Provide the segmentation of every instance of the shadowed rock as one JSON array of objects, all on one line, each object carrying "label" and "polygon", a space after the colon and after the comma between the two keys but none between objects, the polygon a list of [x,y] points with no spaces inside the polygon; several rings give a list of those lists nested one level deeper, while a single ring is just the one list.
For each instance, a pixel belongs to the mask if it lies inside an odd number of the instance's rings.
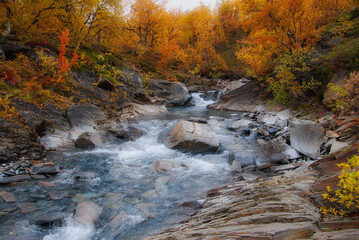
[{"label": "shadowed rock", "polygon": [[65,216],[65,214],[61,213],[48,213],[50,214],[46,214],[35,217],[34,223],[39,226],[54,226],[54,225],[58,226],[63,224]]}]

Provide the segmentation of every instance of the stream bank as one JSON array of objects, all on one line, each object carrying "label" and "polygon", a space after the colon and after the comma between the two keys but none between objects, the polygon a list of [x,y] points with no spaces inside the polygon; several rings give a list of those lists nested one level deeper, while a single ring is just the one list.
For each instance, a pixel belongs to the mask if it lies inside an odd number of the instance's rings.
[{"label": "stream bank", "polygon": [[[166,238],[191,238],[198,239],[217,235],[210,230],[218,227],[218,238],[242,238],[287,239],[308,238],[319,231],[314,227],[320,217],[318,209],[302,193],[309,195],[311,185],[319,179],[318,173],[307,169],[313,158],[319,158],[331,151],[334,141],[330,145],[324,146],[331,139],[339,138],[331,132],[338,131],[337,120],[330,114],[317,118],[317,122],[307,122],[296,124],[295,116],[305,115],[286,110],[277,112],[265,110],[248,113],[208,110],[205,106],[215,100],[200,99],[200,94],[192,94],[197,100],[192,107],[165,108],[160,105],[143,105],[132,103],[122,105],[118,115],[112,114],[110,119],[108,112],[95,105],[75,106],[64,115],[69,127],[45,134],[41,141],[49,149],[58,151],[49,153],[43,164],[33,164],[31,177],[22,175],[24,183],[14,185],[3,181],[1,217],[4,222],[2,232],[6,239],[67,239],[77,236],[81,239],[139,239],[190,218],[189,225],[183,225],[160,236],[154,235],[153,239]],[[171,135],[170,128],[176,125],[178,120],[209,126],[213,131],[220,144],[218,152],[199,154],[168,149],[159,141],[162,131],[166,135]],[[309,151],[293,146],[291,124],[307,129],[308,124],[317,130],[316,148]],[[84,133],[88,133],[87,140],[93,143],[89,149],[77,149],[74,144]],[[249,213],[238,208],[242,203],[249,209]],[[243,235],[241,230],[250,228],[254,231]],[[295,203],[288,205],[287,200]],[[290,225],[295,220],[298,224]],[[62,148],[64,144],[71,147]],[[276,223],[278,215],[282,216]],[[8,181],[9,177],[1,180]]]}]

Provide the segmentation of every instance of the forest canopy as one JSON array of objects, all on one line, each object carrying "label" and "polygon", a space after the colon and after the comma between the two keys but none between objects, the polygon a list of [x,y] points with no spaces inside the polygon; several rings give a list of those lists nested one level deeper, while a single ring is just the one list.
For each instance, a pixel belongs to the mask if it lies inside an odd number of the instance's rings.
[{"label": "forest canopy", "polygon": [[314,47],[322,38],[322,34],[328,30],[328,24],[336,20],[343,26],[337,35],[349,33],[357,26],[351,17],[346,16],[338,20],[339,16],[358,7],[358,0],[219,0],[214,10],[203,4],[192,10],[184,11],[167,7],[165,0],[38,0],[0,0],[0,27],[3,32],[17,35],[23,43],[50,47],[59,45],[59,35],[69,29],[70,48],[75,49],[89,49],[119,54],[132,62],[144,71],[160,71],[168,78],[172,77],[166,73],[173,71],[180,71],[202,76],[211,77],[235,68],[243,75],[257,77],[262,80],[274,94],[279,102],[288,100],[290,96],[280,96],[287,91],[293,96],[299,95],[308,89],[313,89],[316,84],[315,79],[299,78],[302,73],[308,72],[316,54]]}]

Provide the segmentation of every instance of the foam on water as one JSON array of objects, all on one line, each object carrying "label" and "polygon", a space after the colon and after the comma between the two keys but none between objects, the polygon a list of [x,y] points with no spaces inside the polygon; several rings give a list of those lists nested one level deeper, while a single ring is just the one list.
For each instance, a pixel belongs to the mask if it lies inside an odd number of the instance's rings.
[{"label": "foam on water", "polygon": [[72,217],[68,217],[66,220],[66,224],[62,227],[55,228],[51,233],[43,238],[43,240],[89,240],[96,232],[94,226],[90,225],[84,225],[76,222]]},{"label": "foam on water", "polygon": [[209,100],[207,101],[200,97],[201,93],[194,93],[190,94],[192,95],[192,100],[193,98],[192,102],[193,102],[195,106],[206,106],[214,103],[217,101]]}]

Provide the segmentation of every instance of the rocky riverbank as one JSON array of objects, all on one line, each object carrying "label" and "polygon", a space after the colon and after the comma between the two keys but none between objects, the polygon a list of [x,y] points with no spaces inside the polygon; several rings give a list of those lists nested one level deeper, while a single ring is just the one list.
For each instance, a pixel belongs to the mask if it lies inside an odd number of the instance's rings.
[{"label": "rocky riverbank", "polygon": [[[331,166],[339,161],[343,161],[358,148],[357,121],[355,117],[338,117],[326,111],[304,111],[273,108],[258,101],[260,92],[252,88],[252,83],[250,82],[224,96],[221,101],[210,107],[236,111],[228,118],[212,116],[207,119],[199,118],[189,118],[164,127],[158,139],[168,148],[193,153],[203,153],[216,152],[226,156],[230,170],[237,183],[209,191],[205,201],[195,201],[182,203],[184,207],[199,209],[189,220],[175,228],[167,230],[147,239],[327,239],[341,234],[349,239],[356,239],[359,233],[355,230],[348,230],[357,223],[357,219],[348,219],[334,222],[329,219],[323,219],[318,209],[323,203],[320,198],[326,184],[334,184],[332,173],[337,177],[338,169],[325,167],[329,161]],[[63,112],[50,106],[43,109],[20,101],[16,103],[16,107],[23,110],[21,114],[24,126],[9,121],[1,136],[4,141],[2,159],[0,185],[7,185],[19,182],[37,181],[38,185],[46,188],[55,186],[51,179],[58,173],[64,173],[57,165],[46,158],[46,151],[53,151],[64,146],[85,150],[101,147],[107,142],[116,141],[123,142],[134,141],[144,135],[143,130],[134,126],[139,116],[167,113],[166,105],[182,105],[191,104],[191,96],[184,85],[160,80],[150,80],[150,92],[142,91],[138,74],[128,86],[141,89],[132,91],[131,101],[112,103],[110,82],[94,85],[96,79],[85,72],[79,72],[73,77],[79,93],[95,97],[89,102],[83,103],[79,94],[75,99],[75,104]],[[94,202],[82,201],[76,208],[75,221],[95,224],[104,210]],[[151,167],[157,174],[170,173],[179,169],[185,170],[192,168],[185,163],[178,163],[167,160],[159,160],[152,163]],[[41,215],[33,221],[37,225],[63,224],[64,216],[62,212],[50,215]],[[19,208],[22,214],[37,212],[38,208],[31,202],[18,202],[17,207],[0,211],[3,216]],[[76,181],[91,181],[96,178],[94,172],[82,172],[74,177]],[[0,196],[4,202],[17,203],[17,198],[10,192],[3,191]],[[214,132],[222,132],[233,137],[233,141],[218,137]],[[169,181],[159,178],[162,183],[160,190]],[[49,198],[56,201],[57,197],[52,191]],[[218,98],[218,93],[211,92],[208,96]],[[341,153],[350,146],[350,150],[345,156]],[[15,135],[7,134],[16,127]],[[240,93],[246,92],[245,101]],[[27,140],[23,145],[17,143]],[[118,221],[124,218],[122,213]],[[150,189],[148,195],[153,196]],[[245,142],[252,142],[250,146]]]}]

